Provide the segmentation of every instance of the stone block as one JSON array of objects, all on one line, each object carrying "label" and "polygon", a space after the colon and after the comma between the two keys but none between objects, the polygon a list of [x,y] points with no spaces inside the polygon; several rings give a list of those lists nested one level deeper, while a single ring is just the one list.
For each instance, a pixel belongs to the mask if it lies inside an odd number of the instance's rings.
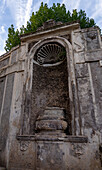
[{"label": "stone block", "polygon": [[97,127],[98,125],[100,130],[102,126],[102,115],[101,117],[102,113],[102,66],[101,68],[99,62],[92,62],[94,63],[90,63],[90,67],[92,76],[92,79],[93,87],[91,87],[93,90],[93,97],[95,110],[96,114],[95,118],[96,118],[97,125]]},{"label": "stone block", "polygon": [[97,50],[95,51],[91,51],[86,53],[85,56],[85,60],[86,62],[95,61],[102,60],[102,50]]},{"label": "stone block", "polygon": [[79,78],[84,77],[88,77],[89,75],[88,71],[88,67],[87,63],[83,63],[85,64],[77,64],[75,65],[76,73],[76,77]]},{"label": "stone block", "polygon": [[63,148],[63,143],[61,142],[57,143],[53,142],[37,142],[36,147],[37,147],[36,160],[36,170],[46,170],[44,169],[53,170],[51,169],[56,170],[60,169],[62,170],[66,170],[65,165],[64,158],[65,154]]},{"label": "stone block", "polygon": [[85,63],[85,53],[83,52],[75,53],[74,51],[74,58],[75,64]]},{"label": "stone block", "polygon": [[0,79],[0,113],[1,115],[1,110],[3,98],[4,91],[5,81],[5,77],[1,78]]},{"label": "stone block", "polygon": [[11,170],[11,169],[14,170],[32,170],[36,169],[35,158],[36,160],[35,155],[35,143],[30,141],[18,141],[15,139],[13,140],[12,140],[10,152],[9,158],[9,162],[8,169]]},{"label": "stone block", "polygon": [[89,77],[86,77],[82,78],[78,78],[77,80],[78,88],[78,92],[80,107],[80,111],[81,119],[83,119],[83,128],[85,127],[90,128],[90,127],[94,129],[96,129],[95,115],[93,102],[92,95],[91,87]]},{"label": "stone block", "polygon": [[71,35],[73,35],[72,38],[73,50],[76,52],[81,52],[85,51],[85,42],[83,34],[82,34],[80,30],[80,32],[78,31],[73,31],[75,32]]},{"label": "stone block", "polygon": [[12,51],[11,60],[11,64],[17,63],[16,62],[17,54],[17,50],[13,50],[15,51]]},{"label": "stone block", "polygon": [[1,127],[0,127],[2,134],[2,150],[4,150],[6,146],[6,142],[8,137],[9,127],[9,122],[10,114],[11,106],[12,98],[13,88],[14,78],[14,74],[9,74],[11,75],[8,75],[6,87],[4,102],[3,107],[3,111],[1,119]]},{"label": "stone block", "polygon": [[88,31],[84,33],[84,34],[86,41],[86,45],[87,51],[98,49],[100,48],[99,38],[98,31],[96,30],[88,30]]},{"label": "stone block", "polygon": [[1,61],[0,62],[0,69],[3,67],[8,66],[9,62],[9,57]]},{"label": "stone block", "polygon": [[[26,54],[26,47],[27,46],[23,45],[18,49],[18,58],[16,59],[20,60],[23,60],[25,58]],[[28,51],[27,50],[27,52],[28,52]]]}]

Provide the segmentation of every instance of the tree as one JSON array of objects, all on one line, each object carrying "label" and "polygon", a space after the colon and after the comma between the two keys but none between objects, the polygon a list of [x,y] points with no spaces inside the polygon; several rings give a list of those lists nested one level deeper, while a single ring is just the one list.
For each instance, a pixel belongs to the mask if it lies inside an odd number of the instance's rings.
[{"label": "tree", "polygon": [[10,28],[8,28],[8,39],[6,41],[6,45],[4,49],[7,51],[9,51],[11,48],[16,46],[16,45],[20,44],[20,40],[18,28],[15,32],[14,27],[12,24]]},{"label": "tree", "polygon": [[43,2],[42,2],[40,7],[38,11],[34,14],[34,11],[32,14],[29,20],[28,22],[27,20],[27,25],[25,28],[23,24],[21,28],[20,27],[20,31],[16,30],[15,32],[13,24],[8,30],[8,40],[7,38],[6,43],[5,50],[8,51],[13,47],[19,44],[20,44],[20,39],[19,35],[26,33],[34,32],[36,31],[38,27],[42,26],[43,23],[50,19],[54,19],[56,22],[59,21],[63,22],[64,23],[79,20],[80,22],[80,27],[83,28],[87,28],[92,27],[96,25],[94,21],[94,19],[89,19],[86,15],[85,11],[81,10],[78,13],[76,9],[74,9],[72,13],[68,10],[67,12],[64,4],[60,5],[60,3],[57,3],[57,6],[54,2],[53,5],[53,6],[49,8],[48,7],[47,3],[43,4]]}]

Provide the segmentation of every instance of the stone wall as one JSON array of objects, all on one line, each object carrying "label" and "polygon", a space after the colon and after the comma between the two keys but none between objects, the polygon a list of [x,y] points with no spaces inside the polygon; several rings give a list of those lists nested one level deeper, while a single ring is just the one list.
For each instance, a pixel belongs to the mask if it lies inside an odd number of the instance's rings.
[{"label": "stone wall", "polygon": [[[71,25],[62,25],[46,30],[40,30],[40,31],[30,35],[25,35],[21,37],[21,46],[13,48],[10,52],[0,57],[0,166],[4,166],[9,170],[42,170],[49,169],[54,170],[58,169],[65,170],[102,170],[102,101],[102,59],[102,47],[100,34],[98,28],[80,29],[78,24],[76,23]],[[60,128],[55,128],[52,136],[47,130],[42,133],[36,132],[36,120],[40,121],[39,115],[44,117],[44,112],[47,107],[58,107],[59,110],[63,108],[66,110],[66,115],[63,119],[68,123],[69,130],[65,133],[62,127],[64,136],[58,135],[60,136],[55,135]],[[47,67],[40,65],[34,57],[38,49],[49,42],[57,42],[66,49],[66,59],[58,65]],[[60,121],[63,117],[57,117],[56,127]],[[55,125],[52,120],[51,125],[52,129]],[[49,125],[44,123],[42,127],[47,126]],[[47,118],[49,123],[51,118]]]}]

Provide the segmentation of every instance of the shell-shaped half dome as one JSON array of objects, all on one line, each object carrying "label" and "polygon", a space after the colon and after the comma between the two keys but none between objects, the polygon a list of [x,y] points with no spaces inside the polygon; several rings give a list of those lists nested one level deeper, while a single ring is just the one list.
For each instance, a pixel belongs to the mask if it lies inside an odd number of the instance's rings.
[{"label": "shell-shaped half dome", "polygon": [[34,60],[37,64],[45,66],[52,66],[57,64],[57,65],[61,63],[62,63],[62,62],[65,58],[66,57],[66,53],[65,48],[61,45],[57,43],[48,43],[46,44],[45,44],[38,49],[34,57]]}]

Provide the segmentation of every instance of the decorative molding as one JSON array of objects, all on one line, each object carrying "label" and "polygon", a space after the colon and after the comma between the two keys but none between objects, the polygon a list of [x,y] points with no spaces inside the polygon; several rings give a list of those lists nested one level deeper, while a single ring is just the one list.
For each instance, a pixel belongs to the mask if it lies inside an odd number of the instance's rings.
[{"label": "decorative molding", "polygon": [[77,52],[82,52],[84,50],[84,46],[80,43],[78,42],[74,42],[74,47],[75,45],[74,50]]},{"label": "decorative molding", "polygon": [[91,39],[91,40],[96,39],[97,35],[96,32],[89,32],[87,35],[87,37]]},{"label": "decorative molding", "polygon": [[20,150],[22,151],[26,151],[28,149],[30,141],[20,141]]},{"label": "decorative molding", "polygon": [[39,135],[19,135],[15,138],[21,142],[22,140],[24,142],[29,141],[27,142],[32,141],[61,141],[66,142],[81,143],[87,143],[88,141],[88,137],[84,136],[80,136],[66,135],[66,137],[62,138],[64,137],[59,137],[51,136],[51,139],[50,136],[46,135],[43,136]]},{"label": "decorative molding", "polygon": [[56,43],[50,43],[46,44],[40,47],[34,57],[34,60],[37,64],[46,66],[50,66],[54,65],[58,64],[57,65],[65,59],[66,53],[65,48],[62,46]]}]

